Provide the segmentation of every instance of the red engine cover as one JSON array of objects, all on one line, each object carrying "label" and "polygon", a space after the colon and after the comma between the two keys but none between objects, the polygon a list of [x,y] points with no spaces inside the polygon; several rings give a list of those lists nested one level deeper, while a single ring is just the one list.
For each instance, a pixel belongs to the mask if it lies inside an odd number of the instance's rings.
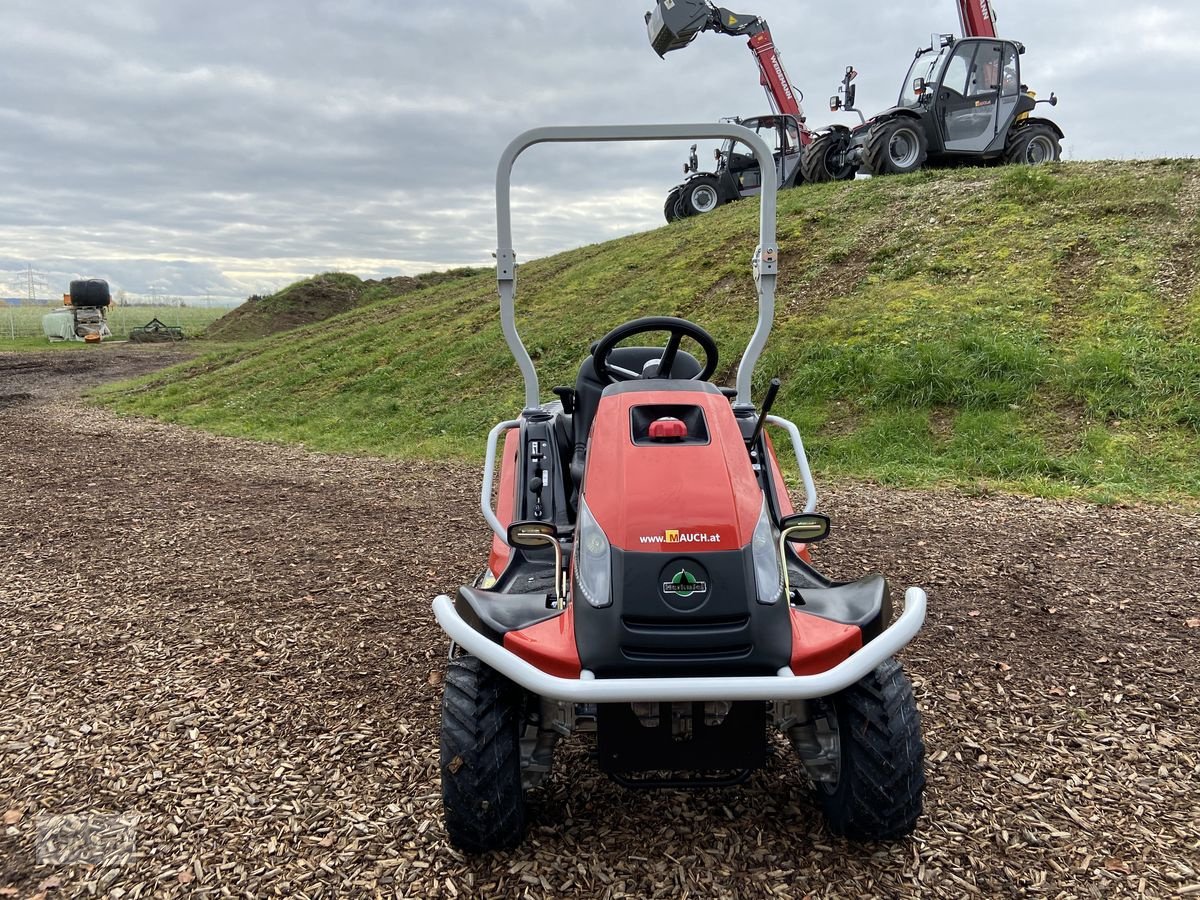
[{"label": "red engine cover", "polygon": [[[593,421],[583,492],[587,505],[613,546],[627,551],[674,553],[740,549],[750,543],[764,498],[752,470],[743,438],[729,403],[723,395],[698,391],[630,391],[603,396]],[[702,412],[709,437],[708,443],[634,442],[631,427],[631,408],[644,405],[695,406]]]}]

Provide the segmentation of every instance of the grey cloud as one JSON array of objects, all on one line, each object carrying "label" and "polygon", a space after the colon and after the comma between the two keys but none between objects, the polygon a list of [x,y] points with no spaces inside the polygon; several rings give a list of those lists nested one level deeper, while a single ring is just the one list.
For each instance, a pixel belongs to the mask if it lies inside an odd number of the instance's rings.
[{"label": "grey cloud", "polygon": [[[497,157],[517,130],[549,123],[700,121],[767,110],[745,42],[709,34],[662,62],[647,47],[642,15],[651,0],[604,2],[450,0],[432,6],[369,0],[280,2],[118,0],[104,4],[10,0],[6,28],[0,31],[0,75],[8,89],[0,100],[0,167],[10,187],[0,202],[0,255],[14,260],[64,258],[93,273],[148,283],[159,278],[172,293],[242,295],[326,268],[348,267],[365,276],[487,262],[495,243],[492,193]],[[1200,54],[1200,15],[1188,0],[1132,8],[1114,1],[1046,3],[1003,0],[999,30],[1026,43],[1025,79],[1045,97],[1054,89],[1062,101],[1052,114],[1067,131],[1071,157],[1195,155],[1200,135],[1192,117],[1191,69]],[[658,225],[664,191],[676,181],[685,146],[656,145],[535,148],[520,160],[514,175],[517,249],[523,259]],[[848,8],[766,1],[734,7],[768,17],[788,72],[803,91],[812,125],[831,120],[823,106],[848,62],[859,67],[859,103],[868,113],[892,104],[913,49],[957,24],[951,0]]]}]

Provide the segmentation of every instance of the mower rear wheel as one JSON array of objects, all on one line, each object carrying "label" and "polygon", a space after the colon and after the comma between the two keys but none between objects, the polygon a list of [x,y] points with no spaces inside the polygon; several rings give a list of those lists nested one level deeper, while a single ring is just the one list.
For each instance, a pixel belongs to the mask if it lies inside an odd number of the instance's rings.
[{"label": "mower rear wheel", "polygon": [[833,833],[854,840],[884,840],[900,838],[911,833],[922,810],[924,748],[918,711],[910,682],[894,659],[890,659],[852,686],[826,700],[822,704],[836,731],[839,763],[833,767],[834,780],[817,782],[817,793],[828,825]]},{"label": "mower rear wheel", "polygon": [[926,136],[920,122],[906,117],[901,117],[878,122],[873,125],[868,133],[864,147],[863,160],[872,175],[905,174],[917,171],[925,162],[928,152]]},{"label": "mower rear wheel", "polygon": [[723,202],[720,193],[717,179],[709,177],[695,179],[682,186],[679,204],[684,214],[690,216],[710,212]]},{"label": "mower rear wheel", "polygon": [[520,688],[475,657],[463,656],[450,660],[445,674],[440,743],[440,765],[445,824],[451,843],[463,851],[477,853],[515,847],[521,842],[526,826],[526,809],[522,782],[519,731],[524,703]]},{"label": "mower rear wheel", "polygon": [[857,171],[857,165],[845,163],[845,154],[850,145],[849,136],[843,132],[834,131],[829,133],[819,135],[804,149],[801,162],[801,171],[804,181],[814,183],[852,179]]},{"label": "mower rear wheel", "polygon": [[1062,155],[1058,135],[1053,128],[1043,124],[1031,124],[1010,131],[1005,148],[1005,161],[1010,164],[1022,164],[1037,165],[1058,161]]},{"label": "mower rear wheel", "polygon": [[669,192],[664,203],[664,217],[668,223],[676,221],[682,217],[677,208],[681,194],[681,187],[676,187]]}]

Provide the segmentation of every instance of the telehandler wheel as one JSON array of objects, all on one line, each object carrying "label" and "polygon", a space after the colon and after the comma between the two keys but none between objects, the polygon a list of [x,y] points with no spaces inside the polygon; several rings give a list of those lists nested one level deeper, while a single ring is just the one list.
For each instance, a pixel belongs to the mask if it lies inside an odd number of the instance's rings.
[{"label": "telehandler wheel", "polygon": [[1005,161],[1010,164],[1022,164],[1037,165],[1058,161],[1061,156],[1061,148],[1057,133],[1050,126],[1035,123],[1030,125],[1020,126],[1010,131],[1007,139],[1005,151]]},{"label": "telehandler wheel", "polygon": [[914,172],[921,168],[927,157],[927,139],[919,122],[905,117],[881,121],[873,125],[868,133],[864,147],[863,159],[871,175],[904,174]]},{"label": "telehandler wheel", "polygon": [[682,186],[679,204],[683,213],[689,216],[710,212],[723,202],[720,195],[717,178],[709,177],[695,179]]},{"label": "telehandler wheel", "polygon": [[522,717],[523,695],[515,685],[473,656],[463,656],[450,660],[445,675],[440,742],[440,766],[445,823],[451,843],[463,851],[477,853],[515,847],[522,841],[526,826],[526,808],[522,785],[519,731]]},{"label": "telehandler wheel", "polygon": [[801,172],[804,181],[814,183],[852,179],[857,171],[857,165],[844,162],[844,155],[850,144],[849,136],[842,132],[835,131],[817,136],[804,150],[801,161]]},{"label": "telehandler wheel", "polygon": [[667,222],[670,223],[675,221],[682,217],[677,208],[680,198],[682,192],[680,187],[676,187],[669,192],[664,203],[664,216]]},{"label": "telehandler wheel", "polygon": [[910,681],[893,658],[852,686],[822,702],[836,736],[836,764],[826,771],[831,779],[814,783],[828,826],[833,833],[854,840],[884,840],[900,838],[911,833],[922,810],[924,744],[921,735],[919,717]]}]

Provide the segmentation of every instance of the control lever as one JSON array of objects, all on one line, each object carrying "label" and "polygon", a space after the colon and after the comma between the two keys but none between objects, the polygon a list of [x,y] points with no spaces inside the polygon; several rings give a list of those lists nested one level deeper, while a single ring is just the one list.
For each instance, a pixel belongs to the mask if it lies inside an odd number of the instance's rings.
[{"label": "control lever", "polygon": [[544,476],[540,473],[530,480],[530,490],[535,496],[535,503],[533,513],[534,519],[541,519],[543,515],[543,509],[541,493],[544,486]]},{"label": "control lever", "polygon": [[762,410],[751,435],[747,442],[748,446],[752,449],[756,444],[764,427],[766,419],[779,391],[782,382],[777,378],[772,378],[763,401]]},{"label": "control lever", "polygon": [[562,404],[563,414],[570,415],[574,413],[576,404],[576,393],[574,389],[568,386],[558,386],[551,389],[553,393],[560,398]]}]

